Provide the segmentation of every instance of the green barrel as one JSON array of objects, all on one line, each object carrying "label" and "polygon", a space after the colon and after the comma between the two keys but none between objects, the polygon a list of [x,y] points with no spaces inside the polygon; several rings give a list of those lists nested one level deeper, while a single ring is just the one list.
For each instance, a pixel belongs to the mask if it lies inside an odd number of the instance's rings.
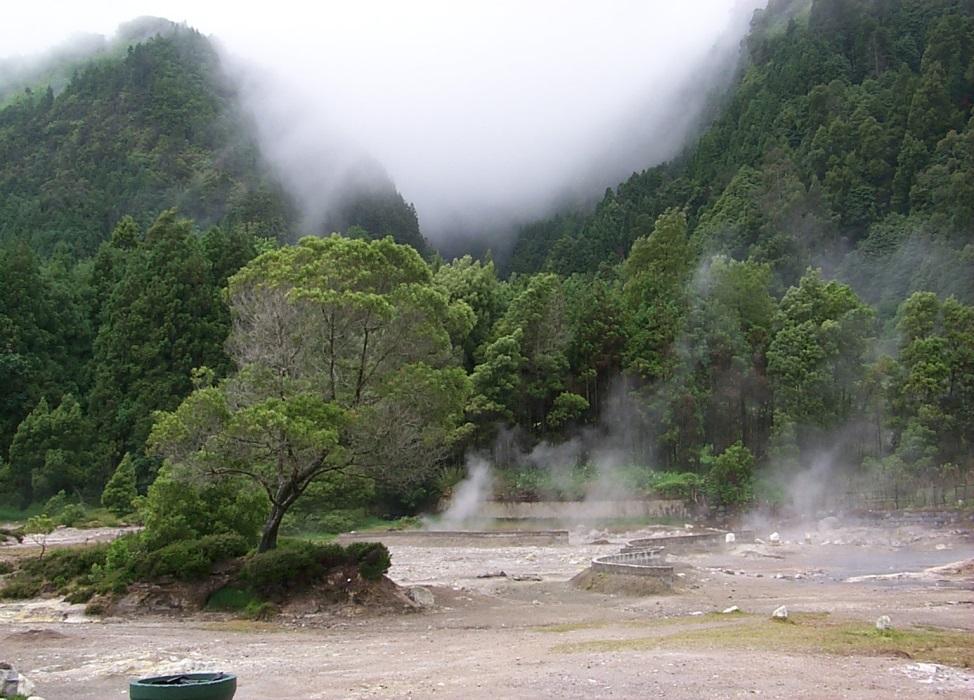
[{"label": "green barrel", "polygon": [[129,687],[129,696],[131,700],[232,700],[236,690],[236,675],[223,673],[190,673],[184,674],[146,678],[130,682]]}]

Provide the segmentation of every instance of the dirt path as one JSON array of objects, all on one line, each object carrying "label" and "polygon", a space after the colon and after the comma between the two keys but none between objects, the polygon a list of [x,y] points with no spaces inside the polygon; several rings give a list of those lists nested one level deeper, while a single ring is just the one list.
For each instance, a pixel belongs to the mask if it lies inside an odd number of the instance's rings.
[{"label": "dirt path", "polygon": [[[683,557],[680,594],[634,598],[578,591],[567,582],[594,554],[618,550],[618,545],[588,545],[578,538],[569,546],[485,549],[473,547],[394,547],[392,577],[409,586],[421,581],[433,590],[438,605],[431,611],[400,616],[308,618],[291,625],[234,621],[220,617],[84,622],[72,606],[36,603],[0,606],[0,656],[22,668],[48,700],[125,698],[127,679],[145,674],[202,669],[233,670],[241,679],[237,698],[640,698],[657,696],[671,698],[875,698],[879,697],[964,698],[974,697],[974,674],[903,658],[863,655],[841,656],[813,650],[721,642],[719,632],[764,626],[771,610],[784,603],[794,612],[829,613],[829,619],[869,623],[881,614],[890,614],[896,626],[929,625],[974,633],[974,580],[937,578],[846,583],[852,560],[875,560],[873,573],[887,573],[883,561],[941,563],[967,553],[963,539],[954,538],[947,549],[937,550],[933,539],[890,550],[883,560],[884,544],[740,546],[729,552]],[[477,575],[497,571],[542,575],[542,582],[520,582]],[[735,605],[755,616],[699,615]]]}]

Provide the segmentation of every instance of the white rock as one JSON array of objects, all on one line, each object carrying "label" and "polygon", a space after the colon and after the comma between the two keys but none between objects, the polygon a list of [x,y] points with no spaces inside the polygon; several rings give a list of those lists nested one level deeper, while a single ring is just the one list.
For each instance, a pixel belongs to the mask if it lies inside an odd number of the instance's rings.
[{"label": "white rock", "polygon": [[727,533],[725,536],[725,543],[727,544],[731,544],[735,543],[736,539],[736,537],[734,533]]},{"label": "white rock", "polygon": [[689,530],[693,529],[694,526],[692,524],[686,523],[684,524],[684,528],[685,530]]},{"label": "white rock", "polygon": [[891,618],[887,615],[881,615],[876,621],[875,626],[878,631],[886,631],[892,629],[892,623]]},{"label": "white rock", "polygon": [[768,539],[770,545],[779,545],[781,542],[781,538],[779,532],[772,532]]},{"label": "white rock", "polygon": [[422,607],[433,607],[435,604],[435,599],[433,593],[427,588],[419,586],[415,586],[407,589],[406,593],[409,598]]},{"label": "white rock", "polygon": [[740,612],[740,608],[739,607],[735,605],[725,609],[722,612],[722,614],[731,614],[735,613]]},{"label": "white rock", "polygon": [[784,620],[788,619],[788,611],[786,606],[782,605],[775,609],[772,614],[772,618],[778,620]]},{"label": "white rock", "polygon": [[818,531],[823,532],[835,529],[839,526],[839,519],[834,516],[830,516],[820,520],[818,524]]},{"label": "white rock", "polygon": [[804,541],[807,545],[812,543],[812,537],[811,533],[807,532],[804,535]]},{"label": "white rock", "polygon": [[0,696],[4,697],[23,696],[27,697],[33,695],[35,688],[34,683],[14,669],[10,668],[6,669],[0,669]]}]

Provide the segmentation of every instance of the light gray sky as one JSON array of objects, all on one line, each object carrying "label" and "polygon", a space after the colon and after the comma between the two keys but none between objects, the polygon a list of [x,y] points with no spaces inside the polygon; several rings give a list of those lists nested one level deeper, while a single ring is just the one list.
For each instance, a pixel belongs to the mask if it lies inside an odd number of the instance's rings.
[{"label": "light gray sky", "polygon": [[722,37],[736,45],[758,0],[559,0],[377,0],[244,2],[165,0],[7,1],[0,4],[0,55],[34,53],[81,31],[110,35],[118,24],[141,15],[155,15],[187,23],[218,38],[238,66],[245,66],[250,78],[248,96],[270,155],[293,181],[308,182],[338,144],[368,152],[385,167],[407,199],[416,203],[424,229],[436,237],[449,234],[449,227],[475,225],[470,216],[525,217],[538,216],[564,189],[603,186],[586,170],[598,161],[598,179],[618,179],[674,152],[697,105],[692,90],[708,54]]}]

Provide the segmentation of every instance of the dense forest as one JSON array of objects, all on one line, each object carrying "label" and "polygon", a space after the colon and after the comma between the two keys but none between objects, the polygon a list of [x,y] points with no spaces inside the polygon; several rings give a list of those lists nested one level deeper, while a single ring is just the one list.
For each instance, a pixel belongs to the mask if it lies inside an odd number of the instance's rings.
[{"label": "dense forest", "polygon": [[429,252],[412,209],[394,189],[349,198],[335,227],[348,235],[301,239],[296,206],[260,159],[207,39],[178,26],[79,67],[61,92],[33,89],[0,112],[0,498],[24,506],[60,498],[98,504],[153,524],[140,547],[228,531],[260,535],[262,549],[273,548],[280,528],[309,520],[341,528],[356,510],[396,516],[432,507],[463,477],[465,456],[485,452],[498,468],[498,494],[515,498],[580,497],[606,468],[625,494],[657,493],[715,507],[800,505],[791,485],[809,473],[817,488],[898,505],[944,503],[965,492],[974,464],[974,10],[964,0],[777,0],[756,15],[742,55],[739,78],[714,109],[713,121],[678,159],[634,175],[605,196],[593,212],[568,212],[522,229],[508,271],[468,256],[448,262]]}]

